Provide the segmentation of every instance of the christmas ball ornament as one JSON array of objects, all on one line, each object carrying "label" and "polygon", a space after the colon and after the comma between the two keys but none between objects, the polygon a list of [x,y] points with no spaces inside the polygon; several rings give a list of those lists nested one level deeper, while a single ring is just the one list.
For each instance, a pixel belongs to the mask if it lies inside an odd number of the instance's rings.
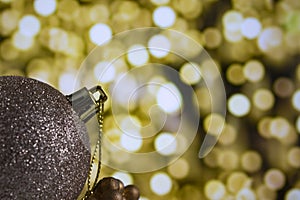
[{"label": "christmas ball ornament", "polygon": [[90,168],[90,163],[91,157],[89,139],[85,125],[79,114],[73,108],[72,103],[61,93],[47,84],[29,78],[13,76],[8,76],[4,77],[0,77],[0,183],[0,199],[77,199],[87,179]]}]

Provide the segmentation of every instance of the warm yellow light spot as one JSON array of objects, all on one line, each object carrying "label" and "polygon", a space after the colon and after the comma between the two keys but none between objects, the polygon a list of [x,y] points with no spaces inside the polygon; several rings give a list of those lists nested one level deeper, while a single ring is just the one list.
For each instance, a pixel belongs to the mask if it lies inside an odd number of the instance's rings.
[{"label": "warm yellow light spot", "polygon": [[106,24],[102,23],[99,23],[92,26],[89,31],[89,35],[91,42],[95,44],[100,46],[105,44],[109,42],[111,40],[112,36],[112,31],[110,27]]},{"label": "warm yellow light spot", "polygon": [[297,130],[299,134],[300,132],[300,116],[298,116],[296,121],[296,125],[295,123],[296,126],[295,126]]},{"label": "warm yellow light spot", "polygon": [[221,199],[226,195],[226,189],[224,185],[221,181],[217,180],[210,180],[205,184],[204,189],[204,193],[206,197],[210,200],[214,200]]},{"label": "warm yellow light spot", "polygon": [[15,32],[12,38],[12,42],[15,48],[17,48],[17,49],[25,51],[30,49],[33,45],[34,43],[34,39],[31,37],[26,36],[22,34],[19,32]]},{"label": "warm yellow light spot", "polygon": [[259,34],[262,28],[260,23],[258,19],[251,17],[249,17],[244,20],[241,25],[241,31],[242,35],[248,39],[252,39],[256,38]]},{"label": "warm yellow light spot", "polygon": [[246,78],[248,80],[252,82],[258,82],[262,80],[265,74],[265,70],[263,65],[260,61],[256,60],[249,60],[246,64],[245,62],[244,70],[243,68],[244,75]]},{"label": "warm yellow light spot", "polygon": [[247,151],[242,155],[241,160],[241,165],[245,171],[250,172],[250,173],[255,172],[259,170],[260,170],[262,163],[262,159],[259,153],[255,151]]},{"label": "warm yellow light spot", "polygon": [[234,172],[230,174],[227,179],[226,184],[227,189],[234,194],[235,194],[243,188],[249,185],[250,181],[250,179],[245,173],[241,172]]},{"label": "warm yellow light spot", "polygon": [[205,130],[207,134],[209,134],[213,135],[217,137],[220,135],[223,130],[225,122],[225,120],[223,116],[217,113],[214,113],[207,115],[204,120],[203,123],[204,130]]},{"label": "warm yellow light spot", "polygon": [[116,71],[115,67],[112,63],[105,61],[104,61],[97,63],[94,67],[94,75],[97,80],[101,83],[108,83],[114,80],[116,76]]},{"label": "warm yellow light spot", "polygon": [[235,142],[237,136],[237,132],[234,126],[233,126],[229,124],[225,124],[224,128],[219,138],[218,142],[223,145],[229,145]]},{"label": "warm yellow light spot", "polygon": [[261,110],[265,111],[271,109],[273,107],[275,100],[274,96],[270,90],[266,89],[259,89],[255,91],[253,97],[253,102],[254,106]]},{"label": "warm yellow light spot", "polygon": [[170,177],[165,173],[159,172],[160,173],[156,173],[151,177],[150,182],[150,187],[153,192],[158,195],[161,196],[168,194],[171,191],[172,187],[172,181]]},{"label": "warm yellow light spot", "polygon": [[277,193],[276,195],[276,191],[272,190],[263,184],[261,186],[260,184],[256,190],[257,198],[258,199],[276,199]]},{"label": "warm yellow light spot", "polygon": [[298,64],[296,70],[296,77],[298,80],[299,82],[300,80],[300,64]]},{"label": "warm yellow light spot", "polygon": [[0,28],[1,26],[0,33],[3,33],[1,34],[6,35],[10,34],[13,30],[15,30],[18,25],[19,21],[19,18],[21,14],[18,10],[8,9],[4,9],[6,10],[2,10],[0,14]]},{"label": "warm yellow light spot", "polygon": [[188,174],[190,169],[190,165],[189,164],[184,158],[180,158],[168,167],[168,171],[172,177],[176,178],[177,179],[181,179],[185,178]]},{"label": "warm yellow light spot", "polygon": [[277,79],[276,79],[273,85],[274,91],[276,95],[283,98],[291,96],[294,90],[294,86],[293,81],[287,78],[282,77]]},{"label": "warm yellow light spot", "polygon": [[162,133],[160,133],[155,139],[154,145],[157,152],[162,155],[171,155],[175,153],[177,149],[177,143],[176,139],[173,134],[164,132]]},{"label": "warm yellow light spot", "polygon": [[271,50],[276,47],[280,46],[282,44],[283,36],[282,30],[278,27],[267,27],[269,28],[265,28],[259,36],[258,41],[258,46],[262,52],[267,52]]},{"label": "warm yellow light spot", "polygon": [[36,13],[42,16],[46,16],[45,17],[50,15],[54,13],[56,9],[57,4],[56,1],[57,0],[35,0],[33,6]]},{"label": "warm yellow light spot", "polygon": [[240,85],[244,83],[245,83],[246,79],[243,73],[243,67],[239,64],[231,64],[228,68],[226,72],[226,77],[229,82],[234,85]]},{"label": "warm yellow light spot", "polygon": [[231,96],[228,101],[228,109],[230,113],[238,117],[241,117],[246,115],[250,112],[251,106],[249,99],[244,95],[242,94],[235,94]]},{"label": "warm yellow light spot", "polygon": [[175,22],[176,18],[176,15],[174,11],[171,7],[166,6],[162,6],[157,8],[153,11],[153,15],[152,17],[155,24],[156,25],[159,27],[163,28],[167,28],[173,26]]},{"label": "warm yellow light spot", "polygon": [[89,13],[89,17],[91,21],[91,22],[96,23],[102,22],[103,23],[107,21],[109,19],[110,13],[108,6],[101,4],[96,4],[92,6]]},{"label": "warm yellow light spot", "polygon": [[197,83],[201,80],[201,74],[199,65],[195,64],[197,63],[188,62],[190,63],[185,63],[180,69],[180,76],[182,81],[189,85],[193,85]]},{"label": "warm yellow light spot", "polygon": [[296,188],[292,188],[294,189],[291,189],[287,192],[285,196],[285,200],[296,200],[300,199],[300,189]]},{"label": "warm yellow light spot", "polygon": [[149,41],[148,44],[149,51],[151,55],[157,58],[162,58],[168,55],[171,47],[171,45],[170,41],[166,36],[162,35],[154,35],[156,36],[152,36]]},{"label": "warm yellow light spot", "polygon": [[240,31],[240,30],[235,31],[231,31],[226,29],[224,32],[224,36],[227,41],[230,42],[235,43],[240,42],[243,38],[243,36],[241,32]]},{"label": "warm yellow light spot", "polygon": [[222,19],[223,25],[225,29],[230,31],[233,32],[239,31],[244,19],[243,18],[242,14],[240,12],[232,10],[228,11],[224,14]]},{"label": "warm yellow light spot", "polygon": [[282,138],[286,137],[289,133],[290,129],[290,125],[287,119],[282,117],[277,117],[273,119],[272,120],[270,123],[270,131],[271,135],[277,138]]},{"label": "warm yellow light spot", "polygon": [[151,0],[151,4],[152,3],[155,5],[164,5],[169,3],[171,1],[169,0]]},{"label": "warm yellow light spot", "polygon": [[130,185],[134,183],[133,180],[133,178],[131,174],[124,172],[116,172],[112,174],[112,177],[116,178],[117,179],[118,179],[123,182],[124,185]]},{"label": "warm yellow light spot", "polygon": [[206,28],[203,33],[204,34],[205,42],[205,46],[208,48],[212,49],[216,48],[220,46],[222,41],[222,36],[220,32],[217,28]]},{"label": "warm yellow light spot", "polygon": [[300,148],[298,147],[294,147],[292,148],[288,151],[288,153],[287,160],[289,165],[295,168],[300,168]]},{"label": "warm yellow light spot", "polygon": [[264,117],[260,119],[258,123],[258,131],[261,136],[265,138],[271,138],[272,136],[270,130],[270,126],[272,119],[273,118],[268,117]]},{"label": "warm yellow light spot", "polygon": [[145,65],[148,61],[149,59],[149,55],[147,50],[145,46],[138,44],[131,46],[128,50],[127,55],[127,59],[129,63],[133,66],[137,67]]},{"label": "warm yellow light spot", "polygon": [[217,159],[218,159],[218,165],[223,169],[228,170],[232,170],[237,168],[239,163],[239,158],[236,152],[229,150],[225,150],[220,152]]},{"label": "warm yellow light spot", "polygon": [[7,39],[3,41],[2,42],[0,45],[0,53],[1,57],[5,60],[12,60],[16,59],[19,55],[20,53],[13,45],[11,40],[9,39]]},{"label": "warm yellow light spot", "polygon": [[181,108],[182,102],[182,98],[181,94],[176,86],[172,83],[161,84],[160,88],[157,93],[156,98],[157,103],[160,108],[167,113],[173,113],[177,112]]},{"label": "warm yellow light spot", "polygon": [[300,90],[299,89],[293,94],[292,101],[293,107],[298,111],[300,111]]},{"label": "warm yellow light spot", "polygon": [[265,173],[264,178],[264,182],[268,188],[272,189],[273,190],[277,190],[281,189],[284,185],[286,180],[285,176],[282,171],[281,171],[278,169],[270,169]]},{"label": "warm yellow light spot", "polygon": [[205,157],[204,158],[204,163],[208,166],[212,168],[218,167],[218,159],[217,159],[219,154],[221,150],[217,147],[214,147],[210,153]]}]

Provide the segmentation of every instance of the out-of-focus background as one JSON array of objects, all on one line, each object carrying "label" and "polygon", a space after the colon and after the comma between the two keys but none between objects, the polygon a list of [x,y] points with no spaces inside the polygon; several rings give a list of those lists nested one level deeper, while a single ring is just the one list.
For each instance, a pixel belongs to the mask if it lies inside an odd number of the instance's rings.
[{"label": "out-of-focus background", "polygon": [[[120,179],[126,184],[136,184],[141,190],[141,200],[171,199],[175,200],[224,199],[249,199],[270,200],[275,199],[300,200],[300,149],[299,145],[300,117],[300,0],[149,0],[94,0],[0,0],[0,75],[20,75],[35,78],[51,85],[65,94],[74,92],[74,82],[78,76],[78,72],[88,56],[97,45],[101,45],[123,31],[146,27],[155,27],[171,29],[181,32],[203,46],[221,73],[226,93],[226,117],[211,112],[211,101],[209,91],[204,87],[196,87],[201,80],[201,74],[195,72],[190,64],[178,62],[172,53],[149,51],[145,48],[133,56],[126,56],[118,60],[102,79],[97,81],[102,66],[108,64],[100,61],[91,67],[90,72],[83,81],[100,84],[109,92],[119,76],[130,69],[153,62],[167,65],[177,70],[182,81],[194,89],[199,108],[200,119],[198,133],[183,155],[163,168],[141,173],[133,173],[107,165],[102,166],[101,176],[113,176]],[[168,141],[177,139],[171,129],[166,128],[149,138],[140,140],[129,138],[122,130],[126,129],[131,130],[129,120],[141,125],[149,123],[148,110],[153,103],[161,103],[161,110],[174,117],[172,122],[176,123],[176,114],[172,113],[174,108],[163,100],[169,96],[164,96],[159,88],[154,87],[142,98],[130,108],[130,115],[117,116],[120,123],[116,125],[110,102],[105,103],[104,136],[128,152],[134,153],[156,151],[163,156],[175,155],[177,150],[176,142],[166,149],[162,148]],[[211,121],[214,130],[221,130],[222,134],[213,150],[201,160],[198,156],[199,148]],[[166,84],[180,93],[176,86],[162,74],[139,74],[142,78]],[[110,159],[119,166],[130,158],[117,151],[112,151]],[[119,50],[118,44],[107,49],[107,56],[118,54]],[[166,36],[154,42],[163,43],[168,45],[177,42]],[[133,85],[136,77],[130,76],[120,93]],[[214,76],[207,62],[199,71]],[[129,160],[138,168],[142,163]],[[183,50],[189,50],[189,46],[183,46]],[[146,134],[133,130],[138,135]],[[151,160],[147,164],[154,165]],[[154,118],[160,120],[159,115]]]}]

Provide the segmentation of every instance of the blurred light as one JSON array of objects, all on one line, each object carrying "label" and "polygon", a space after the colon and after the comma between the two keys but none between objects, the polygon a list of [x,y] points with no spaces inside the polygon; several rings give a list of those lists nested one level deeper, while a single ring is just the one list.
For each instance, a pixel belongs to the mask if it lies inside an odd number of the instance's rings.
[{"label": "blurred light", "polygon": [[269,189],[266,185],[262,184],[261,186],[260,184],[256,190],[257,198],[258,200],[263,199],[267,200],[268,199],[276,199],[277,196],[276,191]]},{"label": "blurred light", "polygon": [[217,158],[218,162],[218,166],[225,170],[232,170],[237,169],[239,162],[239,158],[236,152],[231,150],[224,150],[220,152]]},{"label": "blurred light", "polygon": [[295,126],[296,124],[296,128],[298,132],[299,134],[300,132],[300,116],[298,116],[296,122]]},{"label": "blurred light", "polygon": [[264,182],[268,188],[272,189],[273,190],[277,190],[281,189],[284,185],[286,180],[285,176],[282,171],[281,171],[278,169],[270,169],[265,173],[264,178]]},{"label": "blurred light", "polygon": [[137,117],[133,115],[130,115],[123,117],[120,122],[120,126],[121,130],[129,135],[130,135],[132,130],[135,134],[135,132],[139,132],[140,131],[142,126],[141,124],[141,120]]},{"label": "blurred light", "polygon": [[237,132],[233,125],[227,124],[225,124],[222,132],[219,138],[218,142],[223,145],[229,145],[234,143],[236,139],[237,135]]},{"label": "blurred light", "polygon": [[25,50],[23,51],[30,49],[34,44],[34,39],[31,37],[26,36],[24,35],[19,32],[15,32],[12,39],[12,44],[13,42],[14,47],[20,50]]},{"label": "blurred light", "polygon": [[60,91],[64,93],[65,94],[69,94],[73,92],[74,88],[74,86],[76,78],[76,73],[74,72],[64,72],[66,73],[62,73],[59,78],[59,87]]},{"label": "blurred light", "polygon": [[226,77],[229,82],[234,85],[240,85],[244,83],[245,83],[246,79],[243,73],[243,69],[241,65],[239,64],[231,64],[228,68],[226,72]]},{"label": "blurred light", "polygon": [[102,62],[97,63],[94,68],[94,75],[97,80],[101,83],[108,83],[114,80],[116,76],[116,71],[115,66],[111,63],[106,61],[102,61]]},{"label": "blurred light", "polygon": [[234,194],[238,193],[243,188],[248,186],[250,180],[248,176],[243,172],[233,172],[228,176],[226,184],[228,191]]},{"label": "blurred light", "polygon": [[151,37],[148,43],[149,50],[151,55],[157,58],[162,58],[168,55],[169,51],[170,51],[171,45],[170,41],[166,36],[162,35],[156,35]]},{"label": "blurred light", "polygon": [[242,24],[244,20],[242,14],[240,12],[231,10],[229,11],[228,11],[223,15],[222,22],[225,29],[231,32],[235,32],[240,31],[241,24]]},{"label": "blurred light", "polygon": [[21,15],[20,11],[11,9],[4,9],[6,10],[2,10],[0,14],[0,28],[1,26],[0,33],[2,33],[4,35],[10,34],[13,30],[15,30],[18,25],[20,15]]},{"label": "blurred light", "polygon": [[89,17],[91,21],[92,22],[94,23],[105,22],[107,21],[110,15],[110,12],[108,6],[101,4],[96,4],[92,6],[89,13]]},{"label": "blurred light", "polygon": [[155,142],[154,144],[156,151],[158,151],[159,154],[164,155],[171,155],[175,153],[177,149],[177,142],[175,137],[170,133],[161,133],[155,138]]},{"label": "blurred light", "polygon": [[172,181],[170,177],[165,173],[159,172],[161,173],[156,173],[151,177],[150,182],[150,186],[152,191],[156,194],[162,196],[167,194],[171,191],[172,187]]},{"label": "blurred light", "polygon": [[156,5],[164,5],[169,3],[171,1],[169,0],[151,0],[152,3]]},{"label": "blurred light", "polygon": [[222,36],[220,32],[217,28],[206,28],[203,33],[204,34],[205,42],[205,46],[208,48],[212,49],[216,48],[220,46],[222,41]]},{"label": "blurred light", "polygon": [[206,116],[203,122],[203,127],[207,134],[210,134],[217,137],[218,136],[219,136],[222,131],[224,127],[225,120],[223,116],[217,113],[213,113]]},{"label": "blurred light", "polygon": [[107,24],[99,23],[91,27],[89,31],[89,35],[91,42],[93,42],[95,44],[100,46],[105,44],[109,42],[111,40],[112,36],[112,31],[110,27]]},{"label": "blurred light", "polygon": [[204,193],[206,197],[210,200],[214,200],[221,199],[226,195],[226,189],[224,185],[221,181],[215,180],[210,180],[205,184],[204,189]]},{"label": "blurred light", "polygon": [[256,196],[253,190],[252,190],[248,188],[244,188],[238,192],[236,196],[236,199],[239,200],[256,200]]},{"label": "blurred light", "polygon": [[36,12],[38,14],[42,16],[46,16],[45,17],[50,15],[54,13],[56,9],[57,4],[56,1],[57,0],[35,0],[33,5],[34,9]]},{"label": "blurred light", "polygon": [[258,131],[261,136],[265,138],[271,138],[272,134],[271,136],[270,129],[270,124],[272,120],[272,118],[268,117],[264,117],[260,119],[258,123]]},{"label": "blurred light", "polygon": [[250,17],[248,18],[246,18],[241,25],[241,32],[243,36],[249,39],[253,39],[257,37],[258,36],[260,32],[262,27],[261,26],[260,22],[256,18]]},{"label": "blurred light", "polygon": [[184,158],[180,158],[177,160],[172,164],[168,166],[168,171],[172,177],[176,178],[177,179],[181,179],[185,178],[188,174],[190,169],[189,163]]},{"label": "blurred light", "polygon": [[279,138],[283,138],[287,136],[290,130],[290,126],[288,120],[282,117],[275,117],[270,123],[270,132],[272,136]]},{"label": "blurred light", "polygon": [[274,96],[273,96],[272,92],[267,89],[259,89],[255,91],[253,97],[253,104],[258,108],[261,110],[265,111],[271,109],[273,107],[275,100]]},{"label": "blurred light", "polygon": [[161,109],[167,113],[173,113],[178,111],[181,107],[182,103],[182,99],[181,94],[175,85],[171,83],[165,83],[167,84],[162,84],[157,93],[156,100],[158,105]]},{"label": "blurred light", "polygon": [[300,168],[300,148],[298,147],[294,147],[292,148],[288,151],[287,160],[289,165],[295,168]]},{"label": "blurred light", "polygon": [[276,47],[280,46],[282,42],[283,36],[282,30],[278,27],[268,27],[263,30],[258,39],[258,47],[264,52],[266,52]]},{"label": "blurred light", "polygon": [[134,183],[133,180],[133,178],[131,174],[124,172],[116,172],[112,174],[112,178],[113,177],[122,181],[125,186],[128,185],[130,185]]},{"label": "blurred light", "polygon": [[274,93],[280,97],[285,98],[283,97],[288,97],[292,94],[294,90],[294,86],[293,82],[289,79],[287,78],[281,77],[277,79],[276,79],[273,85]]},{"label": "blurred light", "polygon": [[255,151],[247,151],[242,155],[241,160],[241,165],[244,170],[251,173],[255,172],[260,170],[262,163],[262,159],[259,153]]},{"label": "blurred light", "polygon": [[147,50],[145,46],[138,44],[131,46],[128,50],[127,55],[127,59],[130,64],[137,67],[145,65],[148,61],[149,59],[149,55]]},{"label": "blurred light", "polygon": [[298,89],[293,95],[292,99],[292,103],[294,107],[297,111],[300,111],[300,90]]},{"label": "blurred light", "polygon": [[31,37],[32,37],[38,34],[41,28],[41,25],[39,19],[33,15],[26,15],[22,17],[19,22],[19,29],[20,33],[26,36]]},{"label": "blurred light", "polygon": [[298,188],[294,188],[292,189],[291,189],[287,192],[285,196],[285,200],[296,200],[300,199],[300,189]]},{"label": "blurred light", "polygon": [[11,40],[9,39],[7,39],[3,41],[0,45],[0,53],[1,57],[5,60],[11,60],[16,59],[19,55],[20,52],[14,47]]},{"label": "blurred light", "polygon": [[163,6],[156,8],[153,13],[153,20],[155,24],[159,27],[164,28],[168,28],[174,25],[176,19],[176,15],[174,11],[171,7],[166,6]]},{"label": "blurred light", "polygon": [[234,43],[240,42],[243,38],[242,34],[239,30],[237,31],[233,31],[225,30],[224,32],[224,36],[227,41]]},{"label": "blurred light", "polygon": [[251,106],[250,103],[249,99],[244,95],[242,94],[235,94],[231,96],[228,101],[228,109],[230,113],[238,117],[241,117],[247,115],[250,111]]},{"label": "blurred light", "polygon": [[256,60],[250,60],[246,62],[243,71],[244,75],[246,78],[248,80],[252,82],[258,82],[262,80],[265,74],[264,66],[263,65],[260,61]]},{"label": "blurred light", "polygon": [[201,80],[201,74],[199,65],[198,65],[195,63],[187,62],[189,63],[185,63],[180,69],[180,76],[183,82],[184,82],[189,85],[193,85],[197,83]]},{"label": "blurred light", "polygon": [[143,139],[141,135],[137,132],[131,131],[130,134],[124,133],[121,135],[120,142],[122,147],[127,150],[131,152],[135,152],[139,150],[142,146],[143,142]]}]

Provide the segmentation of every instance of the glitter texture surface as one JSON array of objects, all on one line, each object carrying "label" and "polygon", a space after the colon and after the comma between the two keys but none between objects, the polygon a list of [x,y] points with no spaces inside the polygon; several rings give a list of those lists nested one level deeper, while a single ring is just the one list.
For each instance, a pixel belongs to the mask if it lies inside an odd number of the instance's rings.
[{"label": "glitter texture surface", "polygon": [[10,76],[5,77],[0,77],[0,185],[0,199],[76,199],[80,193],[86,180],[89,168],[90,155],[88,139],[88,135],[84,124],[77,115],[63,94],[48,85],[32,79],[22,77]]}]

